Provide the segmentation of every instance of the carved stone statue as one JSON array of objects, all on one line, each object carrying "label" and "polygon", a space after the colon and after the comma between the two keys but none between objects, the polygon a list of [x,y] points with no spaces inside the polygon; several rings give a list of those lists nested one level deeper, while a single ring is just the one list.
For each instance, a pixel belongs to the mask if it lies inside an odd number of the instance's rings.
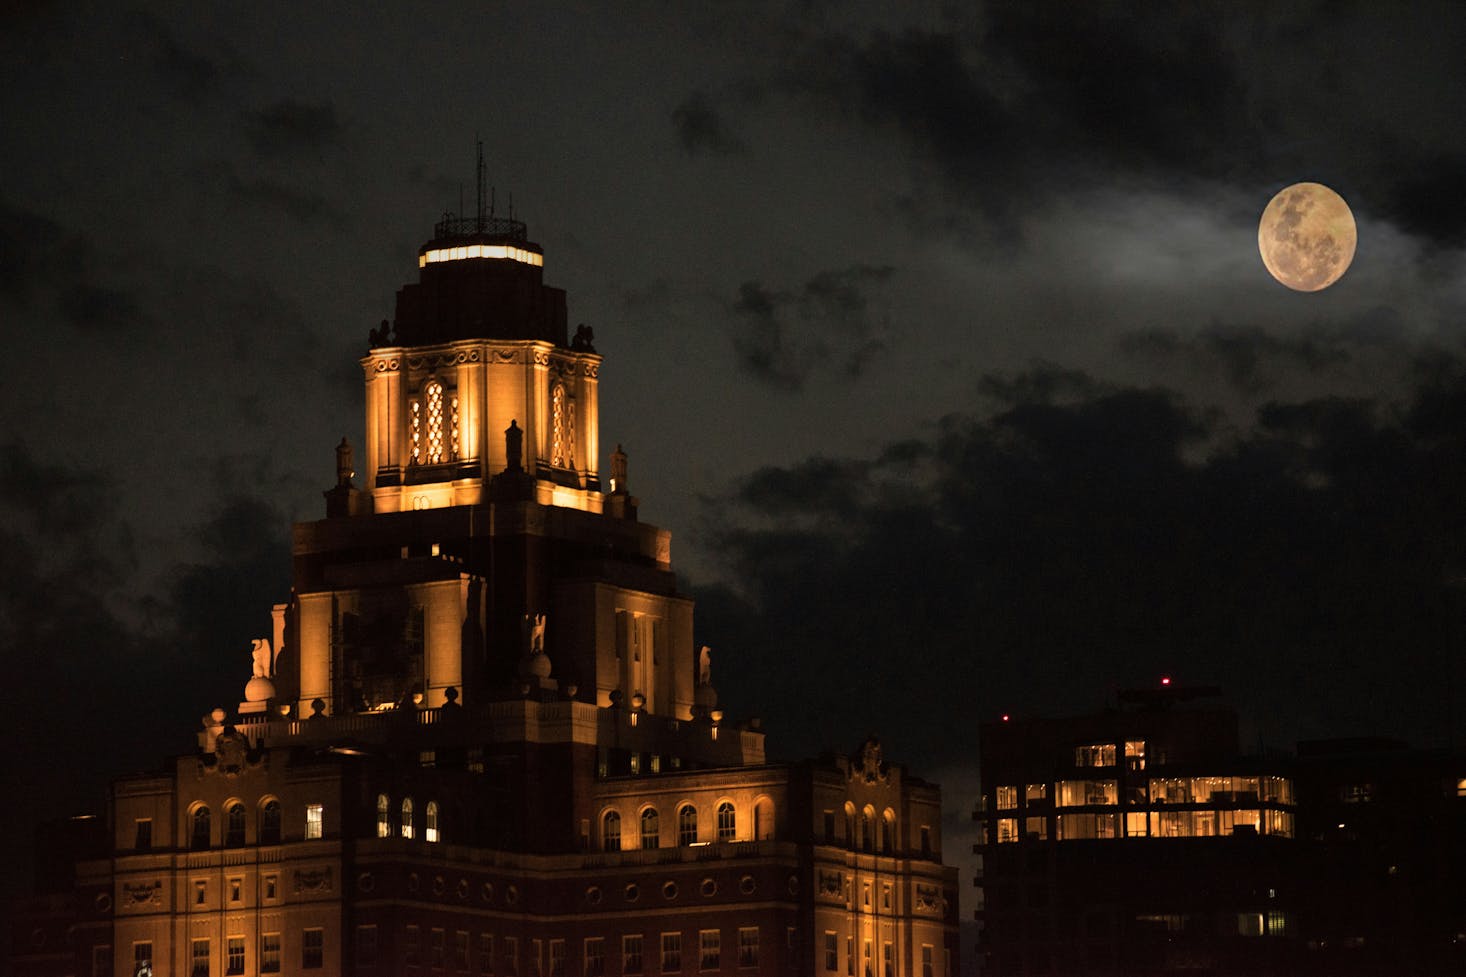
[{"label": "carved stone statue", "polygon": [[351,480],[355,474],[353,467],[353,449],[347,438],[344,435],[336,450],[338,486],[350,486]]},{"label": "carved stone statue", "polygon": [[701,647],[699,654],[699,660],[698,683],[701,685],[711,685],[711,650],[709,646],[705,645]]},{"label": "carved stone statue", "polygon": [[523,470],[522,452],[523,432],[517,425],[517,419],[512,419],[509,427],[505,430],[506,462],[506,471],[518,472]]},{"label": "carved stone statue", "polygon": [[545,614],[538,614],[533,616],[525,615],[522,622],[522,631],[526,657],[544,653],[544,641],[546,618]]},{"label": "carved stone statue", "polygon": [[271,678],[273,664],[271,643],[268,638],[260,638],[252,640],[253,677]]},{"label": "carved stone statue", "polygon": [[595,353],[593,344],[594,332],[592,328],[582,323],[578,325],[575,335],[572,341],[572,350]]}]

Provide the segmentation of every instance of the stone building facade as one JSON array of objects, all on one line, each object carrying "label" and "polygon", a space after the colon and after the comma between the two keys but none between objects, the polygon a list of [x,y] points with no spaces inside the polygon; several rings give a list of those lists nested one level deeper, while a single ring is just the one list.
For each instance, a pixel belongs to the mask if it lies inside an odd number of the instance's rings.
[{"label": "stone building facade", "polygon": [[853,754],[770,764],[761,726],[725,716],[712,683],[712,652],[693,646],[692,607],[671,570],[670,533],[639,521],[622,450],[601,456],[598,406],[600,359],[586,326],[569,335],[564,293],[543,283],[543,254],[519,222],[484,214],[441,222],[419,253],[419,280],[398,292],[395,319],[372,331],[363,366],[367,412],[363,475],[343,439],[324,519],[294,527],[292,595],[273,609],[271,635],[256,641],[242,702],[203,717],[195,752],[170,759],[159,772],[115,781],[105,815],[80,826],[66,887],[38,898],[15,918],[13,963],[16,974],[212,977],[261,974],[460,975],[848,974],[929,977],[957,973],[955,870],[942,865],[939,790],[883,758],[873,738]]}]

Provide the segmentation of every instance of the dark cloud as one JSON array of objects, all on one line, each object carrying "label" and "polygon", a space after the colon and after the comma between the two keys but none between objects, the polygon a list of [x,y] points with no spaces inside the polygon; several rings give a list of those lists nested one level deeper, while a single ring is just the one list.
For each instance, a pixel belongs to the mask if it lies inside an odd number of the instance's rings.
[{"label": "dark cloud", "polygon": [[886,347],[880,337],[891,328],[883,292],[895,269],[888,266],[855,265],[845,269],[821,271],[794,291],[773,290],[756,281],[744,282],[730,308],[737,320],[731,337],[741,367],[752,376],[773,387],[792,391],[801,389],[815,371],[832,363],[845,377],[860,377],[871,359]]},{"label": "dark cloud", "polygon": [[345,213],[334,203],[320,193],[267,178],[245,180],[230,171],[225,179],[228,191],[238,204],[249,209],[262,206],[281,213],[303,223],[321,223],[332,226],[344,226],[347,219]]},{"label": "dark cloud", "polygon": [[137,294],[119,284],[127,279],[121,274],[109,274],[108,267],[117,263],[107,261],[87,235],[66,229],[49,217],[13,207],[0,199],[0,301],[15,310],[48,314],[79,330],[95,333],[130,333],[148,324]]},{"label": "dark cloud", "polygon": [[678,142],[689,155],[705,153],[717,155],[728,155],[742,152],[745,148],[742,142],[729,131],[722,115],[704,92],[695,92],[671,111],[671,119]]},{"label": "dark cloud", "polygon": [[1350,363],[1354,360],[1353,345],[1338,338],[1311,337],[1285,338],[1274,335],[1258,327],[1213,327],[1193,336],[1184,336],[1174,330],[1156,329],[1127,334],[1120,339],[1119,348],[1128,355],[1164,365],[1180,362],[1197,371],[1219,370],[1234,387],[1249,395],[1271,390],[1282,378],[1296,379],[1299,373],[1310,374]]},{"label": "dark cloud", "polygon": [[287,99],[275,103],[261,110],[245,113],[246,133],[251,143],[258,152],[266,156],[303,153],[318,153],[325,149],[339,145],[343,134],[343,129],[333,104],[329,102],[310,103]]},{"label": "dark cloud", "polygon": [[1466,636],[1466,591],[1459,586],[1466,518],[1458,504],[1466,486],[1466,373],[1458,360],[1435,370],[1405,404],[1339,399],[1270,403],[1243,433],[1223,439],[1212,417],[1171,392],[1111,386],[1071,373],[1005,378],[988,385],[1010,401],[992,416],[953,415],[929,438],[865,459],[822,459],[757,472],[707,514],[737,585],[699,593],[699,631],[729,665],[719,689],[730,709],[754,705],[783,717],[777,747],[795,754],[844,742],[870,728],[884,728],[903,754],[959,763],[973,754],[975,718],[1003,711],[1055,714],[1093,708],[1117,685],[1149,684],[1161,672],[1222,687],[1277,746],[1300,736],[1384,732],[1430,741],[1465,732],[1444,695],[1420,692],[1423,677],[1439,690],[1466,678],[1455,650]]}]

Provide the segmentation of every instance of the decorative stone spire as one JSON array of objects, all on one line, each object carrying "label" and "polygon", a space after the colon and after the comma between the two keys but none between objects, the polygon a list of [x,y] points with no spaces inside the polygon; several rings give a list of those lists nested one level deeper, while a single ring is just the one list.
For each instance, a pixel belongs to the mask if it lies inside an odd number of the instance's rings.
[{"label": "decorative stone spire", "polygon": [[337,474],[337,487],[352,487],[352,480],[355,475],[353,464],[353,449],[347,438],[344,435],[336,450]]}]

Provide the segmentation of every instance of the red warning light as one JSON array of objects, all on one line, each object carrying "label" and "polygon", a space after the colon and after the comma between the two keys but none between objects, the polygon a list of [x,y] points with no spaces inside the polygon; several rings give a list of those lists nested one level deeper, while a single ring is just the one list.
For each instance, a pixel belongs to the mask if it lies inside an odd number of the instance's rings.
[{"label": "red warning light", "polygon": [[1003,722],[1008,722],[1010,718],[1009,714],[1003,714],[1001,718]]},{"label": "red warning light", "polygon": [[1171,684],[1171,680],[1170,676],[1163,676],[1161,679],[1162,686],[1168,686]]}]

